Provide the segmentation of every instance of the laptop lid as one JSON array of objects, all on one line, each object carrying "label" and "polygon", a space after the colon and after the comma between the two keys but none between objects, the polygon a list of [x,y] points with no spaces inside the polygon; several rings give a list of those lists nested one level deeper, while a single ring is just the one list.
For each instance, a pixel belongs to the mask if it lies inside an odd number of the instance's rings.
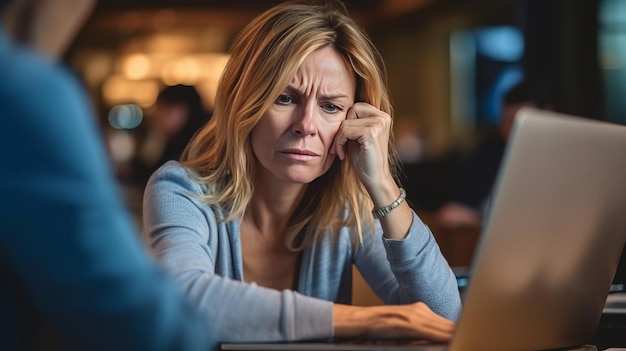
[{"label": "laptop lid", "polygon": [[464,299],[464,306],[451,347],[452,351],[469,350],[535,350],[560,348],[586,344],[592,340],[625,242],[626,232],[626,127],[552,112],[526,108],[518,113],[494,190],[490,212],[478,245],[471,271],[471,280]]}]

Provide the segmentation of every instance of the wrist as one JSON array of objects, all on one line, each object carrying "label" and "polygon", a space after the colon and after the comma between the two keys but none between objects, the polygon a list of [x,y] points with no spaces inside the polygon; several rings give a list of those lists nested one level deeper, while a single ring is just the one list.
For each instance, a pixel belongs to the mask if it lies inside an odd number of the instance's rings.
[{"label": "wrist", "polygon": [[333,304],[333,331],[336,338],[364,337],[368,334],[371,323],[374,319],[375,313],[375,307],[365,307],[337,304]]},{"label": "wrist", "polygon": [[388,205],[384,206],[385,207],[374,208],[372,211],[374,218],[378,219],[382,218],[388,214],[390,212],[397,207],[405,200],[406,196],[406,192],[404,188],[399,188],[400,192],[400,193],[396,199]]},{"label": "wrist", "polygon": [[333,323],[334,338],[387,338],[396,335],[402,335],[407,319],[398,309],[393,307],[384,305],[378,306],[356,306],[335,304],[334,308]]},{"label": "wrist", "polygon": [[400,193],[400,187],[393,178],[389,178],[384,181],[380,182],[375,185],[371,185],[366,187],[371,199],[373,204],[373,208],[381,208],[387,206],[399,197]]}]

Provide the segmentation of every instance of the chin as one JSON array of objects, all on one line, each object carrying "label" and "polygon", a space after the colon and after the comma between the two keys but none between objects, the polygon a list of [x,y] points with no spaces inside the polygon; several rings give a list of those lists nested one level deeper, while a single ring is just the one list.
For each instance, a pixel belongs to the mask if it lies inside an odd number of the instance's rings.
[{"label": "chin", "polygon": [[293,173],[287,174],[283,177],[282,178],[287,181],[294,183],[304,184],[308,184],[312,182],[316,179],[320,177],[323,173],[317,172],[296,172],[298,173]]},{"label": "chin", "polygon": [[310,176],[304,176],[300,177],[288,177],[284,179],[292,183],[303,184],[308,184],[314,181],[317,177],[314,178]]},{"label": "chin", "polygon": [[284,181],[293,183],[304,184],[309,184],[329,171],[331,165],[320,165],[293,165],[280,169],[275,168],[273,174],[278,178]]}]

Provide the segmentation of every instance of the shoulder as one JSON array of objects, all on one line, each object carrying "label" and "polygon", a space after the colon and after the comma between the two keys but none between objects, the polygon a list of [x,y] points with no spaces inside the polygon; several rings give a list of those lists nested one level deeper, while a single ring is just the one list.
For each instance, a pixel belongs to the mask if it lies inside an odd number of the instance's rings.
[{"label": "shoulder", "polygon": [[84,94],[79,83],[71,72],[65,67],[57,63],[41,57],[25,48],[5,45],[0,53],[0,70],[2,78],[0,89],[3,106],[16,113],[20,111],[46,110],[50,114],[57,114],[61,117],[67,114],[57,113],[71,109],[84,109],[87,98]]},{"label": "shoulder", "polygon": [[[30,142],[55,146],[52,151],[65,147],[78,149],[83,153],[94,151],[90,146],[99,135],[93,110],[90,104],[90,100],[82,86],[71,72],[58,63],[47,60],[26,49],[5,44],[0,49],[0,75],[3,79],[0,83],[0,104],[4,118],[3,127],[0,132],[5,140],[15,140],[26,133],[31,137]],[[61,140],[63,145],[54,145]],[[43,148],[44,153],[50,151]]]},{"label": "shoulder", "polygon": [[147,187],[150,188],[157,186],[163,188],[173,190],[184,190],[187,192],[198,195],[204,194],[206,191],[206,187],[200,183],[192,176],[194,172],[182,166],[178,161],[170,160],[156,170],[149,179]]},{"label": "shoulder", "polygon": [[[28,50],[0,40],[0,106],[3,118],[3,128],[0,128],[0,153],[6,162],[38,172],[61,172],[92,181],[111,174],[107,156],[89,99],[79,83],[69,71],[56,63],[45,59]],[[22,151],[17,154],[14,150]]]},{"label": "shoulder", "polygon": [[155,228],[164,223],[174,223],[191,228],[196,228],[198,233],[206,234],[220,232],[219,220],[222,216],[219,208],[207,204],[200,198],[205,192],[205,186],[195,180],[188,170],[177,161],[171,161],[165,162],[150,178],[145,189],[143,201],[143,215],[146,228]]}]

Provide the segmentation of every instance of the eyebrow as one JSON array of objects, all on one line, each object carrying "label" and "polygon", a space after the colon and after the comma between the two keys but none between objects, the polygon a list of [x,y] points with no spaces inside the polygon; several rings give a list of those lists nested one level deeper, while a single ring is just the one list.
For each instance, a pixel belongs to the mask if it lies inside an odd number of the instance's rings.
[{"label": "eyebrow", "polygon": [[[319,97],[320,99],[329,100],[339,99],[344,98],[348,98],[348,96],[344,94],[339,94],[335,95],[323,95]],[[294,94],[303,95],[304,95],[304,93],[298,89],[290,85],[285,89],[287,90]]]}]

